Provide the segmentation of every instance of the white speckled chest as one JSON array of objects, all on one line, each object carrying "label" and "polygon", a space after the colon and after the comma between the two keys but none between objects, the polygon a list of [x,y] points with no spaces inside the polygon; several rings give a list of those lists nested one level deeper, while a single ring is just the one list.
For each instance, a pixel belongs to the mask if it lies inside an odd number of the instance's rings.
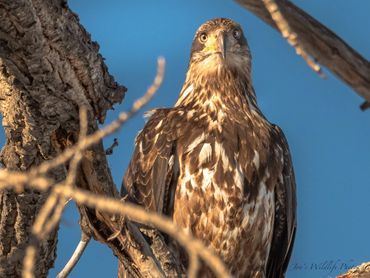
[{"label": "white speckled chest", "polygon": [[[206,246],[212,248],[221,256],[233,275],[237,277],[263,277],[269,253],[273,230],[275,205],[273,187],[267,185],[270,180],[269,168],[265,167],[259,175],[255,174],[252,178],[248,177],[247,171],[261,172],[260,149],[244,148],[241,142],[231,142],[226,138],[231,134],[223,134],[228,130],[215,132],[193,132],[199,136],[189,139],[190,144],[183,144],[186,148],[179,150],[180,172],[175,195],[173,218],[176,224],[188,231],[198,238],[202,239]],[[252,165],[246,166],[246,161]],[[204,276],[208,276],[205,269]]]}]

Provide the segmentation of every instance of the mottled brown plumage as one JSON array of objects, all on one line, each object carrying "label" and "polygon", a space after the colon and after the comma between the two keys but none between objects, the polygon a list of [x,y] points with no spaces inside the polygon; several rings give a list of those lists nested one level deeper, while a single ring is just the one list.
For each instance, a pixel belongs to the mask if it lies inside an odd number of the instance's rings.
[{"label": "mottled brown plumage", "polygon": [[[175,107],[170,109],[158,109],[152,112],[147,124],[137,137],[135,151],[123,182],[129,195],[148,209],[171,216],[176,224],[200,239],[209,247],[219,254],[235,277],[264,277],[277,278],[284,277],[293,244],[296,224],[296,216],[295,181],[288,146],[283,134],[279,127],[268,122],[258,108],[251,80],[251,58],[249,48],[239,25],[228,19],[215,19],[207,22],[199,28],[193,41],[190,61],[185,83]],[[199,273],[200,277],[209,277],[212,273],[203,265]],[[180,251],[179,255],[186,264],[186,259]],[[173,248],[178,248],[174,243]]]}]

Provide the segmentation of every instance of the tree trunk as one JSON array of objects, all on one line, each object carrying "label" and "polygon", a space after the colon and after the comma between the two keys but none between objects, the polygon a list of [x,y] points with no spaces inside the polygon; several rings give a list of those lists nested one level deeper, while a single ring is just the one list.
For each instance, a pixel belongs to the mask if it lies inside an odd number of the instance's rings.
[{"label": "tree trunk", "polygon": [[[90,36],[78,22],[78,17],[69,10],[64,0],[0,0],[0,110],[2,114],[6,137],[6,144],[1,151],[1,161],[6,169],[24,171],[58,155],[63,147],[62,143],[75,136],[79,129],[79,106],[87,106],[91,117],[90,132],[97,128],[96,119],[103,122],[108,109],[123,99],[125,88],[117,85],[107,71],[102,58],[98,53],[98,45],[90,40]],[[0,277],[20,277],[25,248],[31,237],[30,229],[37,213],[44,202],[48,194],[30,190],[19,192],[5,190],[0,192]],[[57,229],[39,245],[38,257],[35,267],[35,277],[46,277],[49,269],[53,266],[56,255]],[[47,174],[56,181],[62,181],[66,175],[66,167],[59,167]],[[103,166],[104,178],[110,177],[109,168]]]}]

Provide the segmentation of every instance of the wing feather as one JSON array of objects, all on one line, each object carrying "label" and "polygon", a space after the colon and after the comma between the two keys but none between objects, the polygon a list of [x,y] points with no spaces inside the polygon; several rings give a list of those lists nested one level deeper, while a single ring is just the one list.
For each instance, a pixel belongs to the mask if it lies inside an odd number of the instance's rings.
[{"label": "wing feather", "polygon": [[177,166],[176,143],[175,138],[168,115],[172,111],[169,109],[157,109],[151,116],[144,128],[139,134],[136,139],[134,153],[124,177],[121,194],[128,194],[132,200],[142,205],[147,209],[163,213],[167,208],[173,196],[169,196],[175,191],[170,187],[175,187],[178,174]]},{"label": "wing feather", "polygon": [[274,129],[276,133],[276,139],[278,143],[283,149],[284,161],[283,174],[283,180],[278,183],[275,190],[275,213],[274,232],[267,268],[267,278],[283,278],[287,269],[293,246],[297,224],[296,223],[296,189],[295,178],[289,148],[285,137],[282,131],[278,126],[274,125]]}]

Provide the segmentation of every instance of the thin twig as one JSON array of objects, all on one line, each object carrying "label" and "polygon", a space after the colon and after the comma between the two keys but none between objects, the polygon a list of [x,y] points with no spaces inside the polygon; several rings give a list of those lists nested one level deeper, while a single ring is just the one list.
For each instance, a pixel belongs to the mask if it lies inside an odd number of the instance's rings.
[{"label": "thin twig", "polygon": [[48,235],[46,234],[49,234],[44,232],[44,227],[51,212],[55,207],[60,197],[53,189],[52,191],[38,214],[32,227],[32,234],[36,236],[39,239],[43,239]]},{"label": "thin twig", "polygon": [[15,191],[20,192],[25,188],[23,187],[28,186],[38,190],[43,191],[47,190],[54,181],[44,176],[31,176],[30,173],[26,173],[11,171],[4,169],[0,169],[0,190],[12,187]]},{"label": "thin twig", "polygon": [[[43,231],[46,234],[50,233],[53,228],[59,223],[61,217],[68,199],[66,198],[60,197],[56,205],[53,213],[51,217],[45,224]],[[75,154],[69,165],[68,174],[65,183],[68,186],[73,186],[76,180],[78,169],[80,163],[82,158],[82,151],[78,150]],[[79,140],[83,140],[86,137],[88,129],[88,121],[87,108],[83,106],[80,109],[80,129]]]},{"label": "thin twig", "polygon": [[58,278],[66,278],[76,265],[81,257],[89,242],[91,238],[91,237],[87,235],[82,231],[81,232],[81,237],[80,241],[71,257],[60,273],[55,277]]},{"label": "thin twig", "polygon": [[[50,195],[38,214],[34,223],[32,231],[38,238],[43,239],[47,236],[59,221],[65,206],[67,199],[61,196],[56,196],[56,195],[53,189]],[[78,149],[70,163],[67,177],[64,183],[68,186],[74,186],[76,177],[79,164],[82,158],[82,152]],[[88,125],[87,114],[87,110],[85,107],[81,107],[80,112],[80,132],[79,139],[83,140],[86,136]]]},{"label": "thin twig", "polygon": [[24,278],[34,278],[34,263],[36,256],[36,251],[37,253],[36,246],[31,244],[27,247],[27,248],[25,252],[25,258],[23,263],[22,276]]},{"label": "thin twig", "polygon": [[105,154],[108,155],[112,155],[113,153],[113,149],[119,145],[117,137],[116,139],[115,137],[112,144],[107,150],[106,148]]},{"label": "thin twig", "polygon": [[189,255],[190,260],[189,262],[188,273],[188,277],[190,278],[194,278],[198,277],[199,263],[199,261],[198,256],[196,252],[191,252]]},{"label": "thin twig", "polygon": [[276,24],[282,35],[288,42],[291,46],[295,48],[297,54],[303,58],[310,68],[320,75],[321,77],[325,77],[322,71],[320,66],[314,61],[310,55],[308,55],[303,46],[298,40],[296,33],[292,31],[289,24],[281,12],[277,4],[274,0],[262,0],[266,8],[270,14],[272,18]]},{"label": "thin twig", "polygon": [[[35,238],[35,244],[27,246],[26,254],[24,260],[24,268],[26,268],[26,264],[34,264],[35,255],[32,251],[27,252],[28,249],[37,248],[39,242],[47,237],[47,236],[59,222],[68,198],[55,192],[55,186],[38,214],[32,227],[32,233]],[[82,150],[77,150],[70,163],[68,174],[64,182],[60,183],[67,187],[72,187],[75,183],[78,167],[82,157]],[[83,140],[86,136],[88,127],[87,110],[85,107],[80,107],[80,131],[79,140]],[[27,275],[33,275],[31,271],[27,271]]]},{"label": "thin twig", "polygon": [[370,108],[370,102],[366,101],[365,101],[361,104],[360,108],[363,112],[364,111]]}]

